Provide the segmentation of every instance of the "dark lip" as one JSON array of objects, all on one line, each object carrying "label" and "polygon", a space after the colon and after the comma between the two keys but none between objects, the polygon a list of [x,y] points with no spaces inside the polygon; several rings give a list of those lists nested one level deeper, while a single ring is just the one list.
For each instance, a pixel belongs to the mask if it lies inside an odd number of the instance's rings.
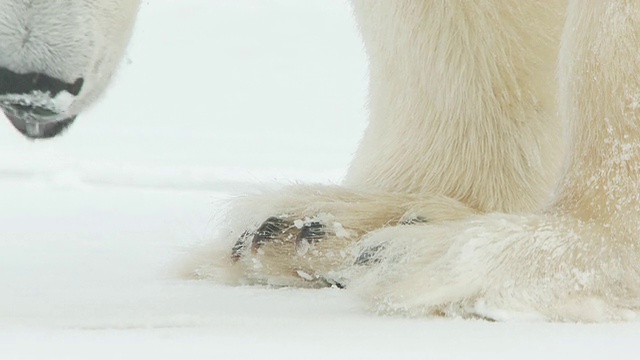
[{"label": "dark lip", "polygon": [[84,78],[77,78],[72,84],[44,74],[34,72],[23,74],[15,72],[5,68],[0,67],[0,94],[27,94],[35,90],[39,90],[44,92],[48,92],[54,98],[59,92],[66,91],[75,96],[79,95],[84,83]]},{"label": "dark lip", "polygon": [[26,137],[30,139],[48,139],[53,138],[61,134],[72,124],[76,117],[62,117],[58,114],[49,114],[49,110],[44,109],[47,115],[43,117],[38,116],[38,111],[19,112],[12,110],[8,110],[3,106],[4,113],[15,128]]}]

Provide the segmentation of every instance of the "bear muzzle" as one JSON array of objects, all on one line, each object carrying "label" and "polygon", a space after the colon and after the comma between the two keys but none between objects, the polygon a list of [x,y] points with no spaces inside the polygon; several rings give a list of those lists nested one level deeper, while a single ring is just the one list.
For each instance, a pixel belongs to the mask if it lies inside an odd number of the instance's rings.
[{"label": "bear muzzle", "polygon": [[84,79],[79,78],[72,83],[66,82],[48,75],[34,72],[22,74],[0,67],[0,107],[16,129],[30,139],[43,139],[52,138],[62,133],[74,121],[76,116],[69,115],[68,111],[84,85]]}]

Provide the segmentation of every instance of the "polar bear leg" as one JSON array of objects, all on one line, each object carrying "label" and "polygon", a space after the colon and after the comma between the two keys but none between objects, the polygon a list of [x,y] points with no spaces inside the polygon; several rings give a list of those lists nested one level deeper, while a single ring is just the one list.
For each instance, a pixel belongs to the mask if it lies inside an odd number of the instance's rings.
[{"label": "polar bear leg", "polygon": [[[352,264],[358,257],[345,249],[370,231],[391,225],[458,219],[478,211],[498,210],[509,211],[529,209],[543,201],[554,178],[559,141],[559,125],[554,113],[554,67],[562,22],[562,2],[486,1],[479,5],[461,1],[415,1],[355,0],[353,4],[370,60],[371,84],[371,115],[370,124],[343,187],[293,186],[276,193],[266,193],[239,201],[227,215],[229,226],[222,225],[219,243],[229,247],[218,258],[224,269],[230,270],[231,278],[270,284],[315,286],[325,283],[330,272]],[[209,266],[199,266],[194,273],[207,277],[216,271]]]},{"label": "polar bear leg", "polygon": [[563,38],[559,72],[560,76],[561,113],[566,120],[569,138],[566,171],[553,204],[538,214],[524,215],[490,214],[433,226],[423,225],[390,228],[375,233],[359,244],[359,251],[376,253],[367,266],[352,269],[350,286],[368,299],[374,308],[382,312],[400,312],[414,315],[437,314],[473,315],[498,319],[532,315],[553,320],[583,321],[625,320],[635,317],[640,306],[640,245],[637,240],[640,229],[640,59],[640,1],[594,1],[574,0],[570,4]]},{"label": "polar bear leg", "polygon": [[547,197],[555,183],[561,150],[560,123],[556,116],[555,69],[566,1],[536,1],[498,0],[477,2],[461,1],[422,1],[353,0],[354,13],[359,24],[370,61],[370,122],[347,177],[346,186],[410,193],[440,193],[460,201],[480,211],[523,211],[538,208]]}]

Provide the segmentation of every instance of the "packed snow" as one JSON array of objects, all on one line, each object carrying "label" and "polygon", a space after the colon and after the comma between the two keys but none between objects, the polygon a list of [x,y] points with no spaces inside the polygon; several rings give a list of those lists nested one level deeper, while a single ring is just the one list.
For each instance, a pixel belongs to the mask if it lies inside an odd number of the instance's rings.
[{"label": "packed snow", "polygon": [[220,211],[219,201],[261,183],[303,181],[340,182],[365,125],[366,59],[347,5],[339,0],[154,0],[144,2],[131,48],[113,87],[99,104],[79,118],[64,137],[46,142],[27,142],[6,120],[0,131],[0,359],[244,359],[255,358],[344,359],[537,359],[541,358],[584,359],[636,359],[640,353],[640,323],[583,325],[530,322],[495,323],[454,319],[406,319],[371,315],[350,292],[337,289],[310,290],[251,287],[226,287],[205,281],[185,281],[174,275],[182,260],[195,247],[211,240],[216,231],[215,214]]}]

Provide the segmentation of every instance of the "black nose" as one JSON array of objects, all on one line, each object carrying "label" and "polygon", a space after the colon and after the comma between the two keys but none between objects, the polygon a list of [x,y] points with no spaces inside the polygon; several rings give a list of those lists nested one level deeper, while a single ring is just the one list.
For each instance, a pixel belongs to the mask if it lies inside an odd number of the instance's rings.
[{"label": "black nose", "polygon": [[43,93],[48,93],[50,97],[55,97],[59,92],[66,91],[74,96],[79,94],[84,83],[84,78],[77,78],[73,83],[69,83],[42,73],[33,72],[20,74],[6,68],[0,67],[0,95],[16,94],[14,95],[29,94],[35,91],[39,91]]}]

